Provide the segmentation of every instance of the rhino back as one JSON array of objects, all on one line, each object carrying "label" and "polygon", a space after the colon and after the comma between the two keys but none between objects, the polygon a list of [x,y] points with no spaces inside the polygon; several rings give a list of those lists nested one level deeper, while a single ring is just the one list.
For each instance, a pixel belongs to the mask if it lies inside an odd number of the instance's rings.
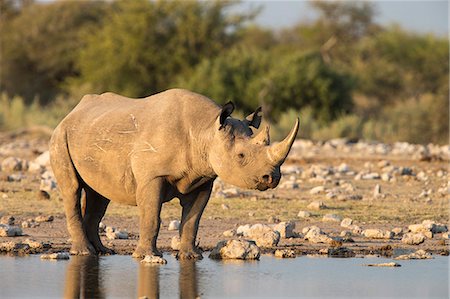
[{"label": "rhino back", "polygon": [[135,205],[136,182],[149,180],[154,177],[166,176],[176,180],[188,175],[193,163],[192,148],[196,146],[195,141],[192,137],[211,126],[219,110],[217,105],[203,96],[183,90],[174,89],[142,99],[131,99],[111,93],[85,96],[74,109],[63,121],[67,136],[67,142],[72,161],[82,179],[92,188],[109,199]]}]

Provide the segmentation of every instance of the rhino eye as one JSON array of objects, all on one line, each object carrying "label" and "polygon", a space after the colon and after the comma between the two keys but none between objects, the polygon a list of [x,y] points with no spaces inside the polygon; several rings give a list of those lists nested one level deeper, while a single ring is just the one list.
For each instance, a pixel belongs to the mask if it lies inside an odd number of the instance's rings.
[{"label": "rhino eye", "polygon": [[244,153],[239,153],[238,156],[239,158],[243,159],[245,157]]}]

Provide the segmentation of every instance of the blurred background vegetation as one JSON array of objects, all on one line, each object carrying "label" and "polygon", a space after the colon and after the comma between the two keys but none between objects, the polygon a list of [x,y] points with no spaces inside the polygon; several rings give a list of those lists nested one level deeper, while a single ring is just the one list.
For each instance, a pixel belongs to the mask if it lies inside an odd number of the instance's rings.
[{"label": "blurred background vegetation", "polygon": [[321,140],[340,137],[372,139],[386,142],[405,141],[419,143],[449,143],[449,38],[406,31],[398,26],[383,27],[375,23],[376,5],[370,2],[313,1],[309,4],[318,12],[319,18],[280,30],[272,30],[254,25],[251,21],[258,13],[258,9],[242,13],[231,12],[235,2],[211,1],[69,1],[37,2],[30,0],[0,0],[0,131],[35,125],[55,126],[76,104],[83,94],[111,91],[131,97],[143,97],[174,87],[186,88],[204,94],[219,103],[233,100],[242,114],[250,113],[258,106],[262,106],[266,117],[273,124],[275,134],[283,135],[298,114],[301,119],[300,137]]}]

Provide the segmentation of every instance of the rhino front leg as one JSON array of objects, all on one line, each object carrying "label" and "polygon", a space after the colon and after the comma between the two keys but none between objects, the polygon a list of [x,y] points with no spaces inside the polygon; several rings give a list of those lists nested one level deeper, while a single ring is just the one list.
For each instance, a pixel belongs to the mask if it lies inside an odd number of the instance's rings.
[{"label": "rhino front leg", "polygon": [[182,218],[180,228],[180,250],[177,255],[177,259],[202,259],[202,253],[200,249],[196,247],[195,243],[200,219],[210,197],[213,185],[213,181],[211,181],[206,183],[191,193],[180,198],[180,202],[182,206]]},{"label": "rhino front leg", "polygon": [[162,253],[158,251],[156,246],[160,225],[160,215],[162,204],[162,179],[158,178],[144,185],[137,188],[136,198],[140,216],[140,233],[138,245],[132,256],[140,258],[147,255],[162,256]]}]

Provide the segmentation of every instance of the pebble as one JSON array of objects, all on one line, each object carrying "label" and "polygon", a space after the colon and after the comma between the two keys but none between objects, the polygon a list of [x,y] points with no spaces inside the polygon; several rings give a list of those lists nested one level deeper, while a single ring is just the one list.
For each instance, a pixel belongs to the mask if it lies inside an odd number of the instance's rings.
[{"label": "pebble", "polygon": [[342,220],[343,219],[339,216],[335,214],[327,214],[323,216],[322,221],[325,222],[341,222]]},{"label": "pebble", "polygon": [[378,184],[376,184],[375,188],[374,186],[373,196],[374,198],[378,198],[382,196],[381,190],[381,186]]},{"label": "pebble", "polygon": [[250,225],[248,224],[244,225],[242,225],[237,228],[236,230],[236,234],[239,236],[247,236],[247,234],[250,228]]},{"label": "pebble", "polygon": [[344,173],[348,172],[350,171],[350,167],[345,163],[343,163],[339,165],[337,169],[339,171],[337,172]]},{"label": "pebble", "polygon": [[13,216],[7,215],[0,218],[0,223],[3,224],[10,225],[14,225],[15,221],[15,218]]},{"label": "pebble", "polygon": [[24,228],[34,228],[40,226],[40,223],[38,223],[33,219],[30,219],[26,220],[21,223],[21,227]]},{"label": "pebble", "polygon": [[388,173],[382,173],[381,178],[381,180],[388,182],[391,181],[392,177],[392,175]]},{"label": "pebble", "polygon": [[319,227],[315,226],[311,226],[305,231],[304,229],[303,231],[305,235],[303,239],[307,240],[312,243],[325,243],[329,244],[333,242],[334,240],[322,231]]},{"label": "pebble", "polygon": [[268,223],[279,223],[280,221],[280,219],[275,216],[270,216],[268,219]]},{"label": "pebble", "polygon": [[278,258],[295,258],[296,256],[295,252],[293,250],[283,249],[279,249],[275,251],[274,255]]},{"label": "pebble", "polygon": [[122,239],[128,239],[129,237],[129,235],[127,231],[123,231],[115,230],[112,231],[107,229],[110,227],[107,227],[106,232],[106,236],[109,240]]},{"label": "pebble", "polygon": [[10,172],[23,170],[22,169],[23,164],[22,159],[15,157],[8,157],[2,161],[1,166],[1,170],[5,172]]},{"label": "pebble", "polygon": [[323,186],[318,186],[313,188],[308,192],[312,195],[319,194],[319,193],[323,193],[325,191],[325,187]]},{"label": "pebble", "polygon": [[175,231],[179,230],[180,225],[180,221],[178,220],[174,220],[170,221],[170,222],[168,226],[168,230],[171,231]]},{"label": "pebble", "polygon": [[314,201],[310,203],[307,207],[308,209],[315,210],[319,210],[324,209],[326,208],[325,204],[321,201]]},{"label": "pebble", "polygon": [[229,210],[230,209],[229,205],[225,204],[222,204],[221,207],[223,210]]},{"label": "pebble", "polygon": [[157,256],[150,255],[146,255],[144,259],[140,261],[142,262],[140,263],[149,264],[167,264],[167,260],[164,259],[164,258]]},{"label": "pebble", "polygon": [[39,257],[42,259],[47,260],[68,260],[70,257],[69,253],[65,252],[58,252],[60,253],[43,254]]},{"label": "pebble", "polygon": [[352,225],[353,221],[351,218],[344,218],[341,222],[340,226],[346,228],[350,227]]},{"label": "pebble", "polygon": [[252,260],[259,259],[260,255],[260,250],[256,243],[252,241],[246,240],[231,240],[227,241],[220,241],[216,246],[210,253],[209,258],[214,259],[229,259]]},{"label": "pebble", "polygon": [[310,212],[306,211],[299,211],[297,215],[298,217],[303,218],[310,218],[312,216]]},{"label": "pebble", "polygon": [[40,215],[42,216],[37,216],[34,220],[37,222],[41,223],[42,222],[52,222],[54,219],[54,217],[50,215],[51,216],[44,216]]}]

